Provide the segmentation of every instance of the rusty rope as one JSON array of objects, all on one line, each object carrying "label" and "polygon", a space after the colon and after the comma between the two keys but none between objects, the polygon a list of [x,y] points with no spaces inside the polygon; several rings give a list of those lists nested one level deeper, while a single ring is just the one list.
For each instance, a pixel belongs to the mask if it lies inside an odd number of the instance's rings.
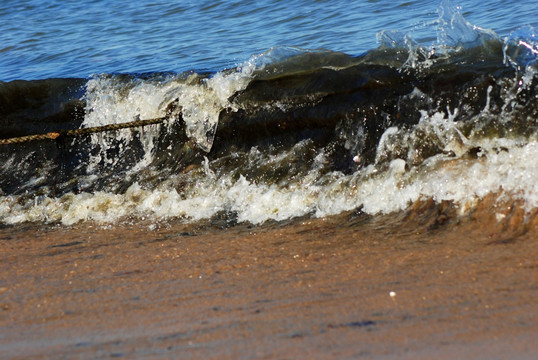
[{"label": "rusty rope", "polygon": [[161,118],[158,118],[142,120],[137,120],[124,123],[112,124],[94,127],[84,128],[69,130],[65,130],[57,132],[51,132],[44,134],[40,134],[4,139],[0,139],[0,145],[5,145],[25,143],[27,142],[43,140],[54,140],[60,137],[73,137],[87,135],[95,133],[110,131],[116,131],[122,129],[138,127],[142,127],[155,124],[159,124],[166,120],[166,116]]}]

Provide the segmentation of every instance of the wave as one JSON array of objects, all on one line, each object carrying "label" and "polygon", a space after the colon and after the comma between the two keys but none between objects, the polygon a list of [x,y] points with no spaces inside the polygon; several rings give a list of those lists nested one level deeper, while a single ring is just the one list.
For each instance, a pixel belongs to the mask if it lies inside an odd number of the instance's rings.
[{"label": "wave", "polygon": [[418,201],[453,202],[463,214],[487,196],[495,193],[500,201],[508,197],[519,200],[528,212],[537,208],[538,148],[538,41],[534,27],[523,26],[502,40],[492,30],[477,28],[464,19],[458,9],[443,2],[436,26],[438,40],[428,44],[414,42],[412,34],[387,31],[379,33],[380,47],[357,57],[330,51],[278,47],[256,55],[234,69],[211,73],[102,74],[88,79],[54,79],[0,83],[0,138],[130,122],[136,119],[163,118],[162,124],[75,137],[64,137],[14,145],[0,145],[0,221],[9,224],[31,221],[69,224],[89,220],[108,222],[129,218],[178,219],[193,221],[224,215],[234,221],[258,223],[304,216],[325,216],[358,209],[369,214],[398,212]]}]

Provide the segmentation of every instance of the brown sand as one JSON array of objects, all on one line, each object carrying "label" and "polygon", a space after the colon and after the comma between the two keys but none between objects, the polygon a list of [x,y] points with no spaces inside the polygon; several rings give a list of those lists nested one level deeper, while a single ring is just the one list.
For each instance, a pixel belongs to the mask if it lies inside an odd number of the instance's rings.
[{"label": "brown sand", "polygon": [[413,209],[397,215],[369,217],[352,213],[326,219],[305,219],[286,224],[268,224],[258,228],[239,225],[226,230],[169,224],[150,230],[146,224],[105,227],[86,224],[71,228],[27,225],[0,230],[0,355],[2,359],[69,358],[296,359],[399,358],[418,359],[535,359],[538,348],[538,215],[525,215],[515,206],[499,209],[495,218],[491,204],[459,218],[452,207],[418,203]]}]

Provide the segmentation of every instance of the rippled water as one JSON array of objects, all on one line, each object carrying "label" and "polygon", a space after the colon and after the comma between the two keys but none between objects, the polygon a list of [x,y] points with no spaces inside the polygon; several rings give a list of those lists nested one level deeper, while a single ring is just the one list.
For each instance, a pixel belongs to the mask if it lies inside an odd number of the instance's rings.
[{"label": "rippled water", "polygon": [[[274,46],[283,45],[314,49],[323,48],[358,55],[377,46],[376,34],[383,30],[396,30],[415,33],[415,38],[422,41],[435,39],[428,25],[437,19],[438,2],[421,0],[417,1],[363,0],[356,1],[326,0],[198,1],[139,1],[125,2],[101,0],[88,2],[55,0],[48,1],[36,0],[21,1],[3,0],[0,4],[0,81],[19,79],[39,79],[55,77],[87,77],[95,73],[172,71],[181,72],[190,69],[216,71],[241,63],[253,54],[263,52]],[[487,1],[460,1],[463,14],[473,25],[492,29],[502,36],[525,24],[538,25],[538,8],[533,0]]]}]

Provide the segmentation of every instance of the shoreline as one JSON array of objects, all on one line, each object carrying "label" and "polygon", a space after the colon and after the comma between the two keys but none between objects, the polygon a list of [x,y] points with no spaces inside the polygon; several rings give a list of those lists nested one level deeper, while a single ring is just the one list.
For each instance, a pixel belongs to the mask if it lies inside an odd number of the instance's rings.
[{"label": "shoreline", "polygon": [[429,359],[467,358],[480,359],[505,358],[532,359],[538,349],[535,343],[538,332],[538,211],[526,215],[515,206],[506,206],[509,215],[500,223],[487,205],[462,218],[449,206],[421,203],[400,214],[377,216],[349,213],[323,219],[304,219],[255,227],[240,224],[229,229],[201,228],[179,224],[168,224],[152,230],[142,224],[105,227],[86,224],[69,227],[25,226],[4,228],[0,230],[0,347],[7,359],[80,358],[288,359],[303,358],[326,359],[338,358]]}]

